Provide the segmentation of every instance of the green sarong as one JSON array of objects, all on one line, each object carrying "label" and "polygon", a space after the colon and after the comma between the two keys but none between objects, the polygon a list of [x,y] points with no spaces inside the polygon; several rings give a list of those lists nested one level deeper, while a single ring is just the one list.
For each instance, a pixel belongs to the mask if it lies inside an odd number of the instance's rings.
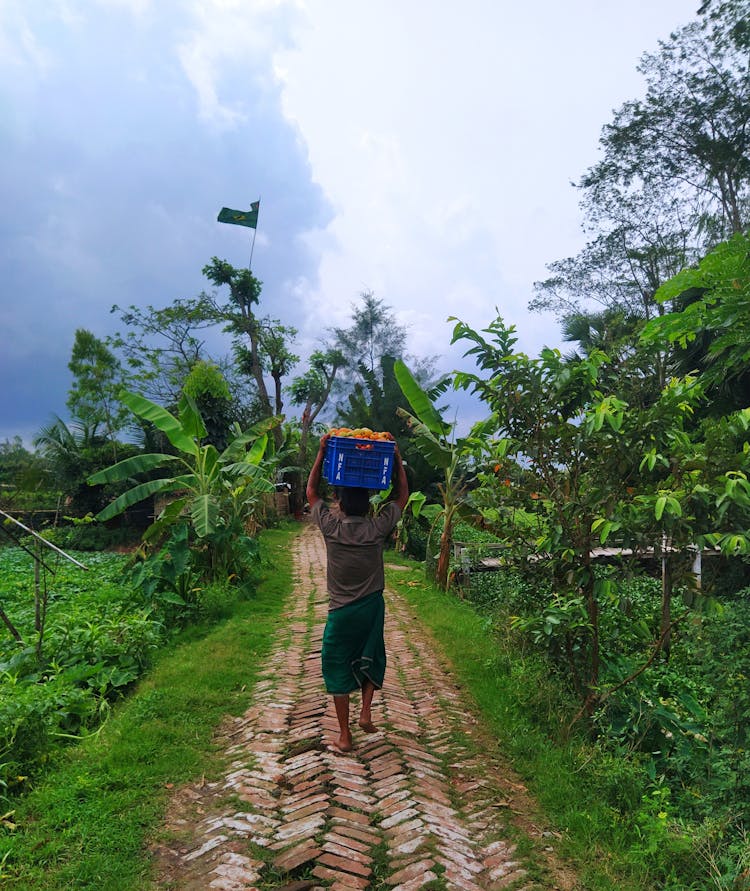
[{"label": "green sarong", "polygon": [[327,692],[334,695],[344,695],[362,687],[365,680],[369,679],[378,690],[382,687],[386,665],[386,657],[384,641],[384,600],[382,591],[378,591],[360,598],[345,606],[329,611],[322,642],[322,672]]}]

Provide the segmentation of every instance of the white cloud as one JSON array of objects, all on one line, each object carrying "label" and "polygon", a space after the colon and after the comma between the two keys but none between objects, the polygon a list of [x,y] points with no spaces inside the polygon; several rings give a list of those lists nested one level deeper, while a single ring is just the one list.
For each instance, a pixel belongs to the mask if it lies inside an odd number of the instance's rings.
[{"label": "white cloud", "polygon": [[[533,281],[545,275],[545,264],[575,252],[582,245],[576,192],[569,186],[596,158],[598,132],[616,106],[642,89],[634,67],[641,52],[694,15],[695,0],[635,0],[629,5],[580,0],[526,4],[471,0],[459,6],[426,0],[358,2],[347,0],[21,0],[0,0],[0,71],[3,77],[5,160],[0,174],[6,200],[0,256],[4,282],[28,298],[2,311],[2,325],[22,361],[38,370],[56,354],[35,394],[47,414],[51,387],[65,394],[65,358],[74,327],[83,323],[106,334],[111,302],[161,305],[204,288],[199,266],[214,253],[242,266],[249,257],[248,233],[214,223],[220,204],[263,198],[253,266],[264,283],[262,310],[300,328],[300,348],[314,346],[329,326],[346,324],[358,293],[371,289],[393,307],[400,322],[409,326],[412,353],[443,355],[443,367],[452,368],[461,350],[449,347],[451,314],[483,327],[499,307],[508,322],[518,324],[521,347],[530,352],[557,337],[556,324],[525,312]],[[13,408],[31,409],[32,397],[18,394]]]},{"label": "white cloud", "polygon": [[397,0],[365,5],[339,0],[308,0],[306,28],[299,31],[296,46],[273,57],[276,70],[283,73],[283,108],[307,141],[314,175],[337,210],[327,246],[321,240],[320,289],[310,299],[309,325],[328,307],[339,322],[358,292],[369,287],[412,323],[412,349],[431,344],[430,353],[447,350],[450,330],[443,320],[452,312],[479,326],[491,321],[497,304],[508,322],[518,324],[522,346],[530,351],[559,338],[554,322],[526,313],[534,280],[544,277],[546,264],[575,252],[583,245],[577,195],[570,185],[595,159],[598,135],[612,108],[640,91],[637,58],[673,29],[693,17],[693,0],[671,0],[656,7],[647,0],[619,8],[584,0],[562,5],[551,1],[528,6],[473,0],[459,7],[420,0],[405,4]]},{"label": "white cloud", "polygon": [[296,3],[283,0],[199,0],[187,6],[189,23],[177,48],[177,54],[185,74],[196,91],[201,117],[220,127],[232,128],[248,120],[243,95],[263,85],[265,79],[270,86],[276,83],[269,57],[287,35],[279,26],[287,11],[296,8]]},{"label": "white cloud", "polygon": [[94,0],[95,4],[107,9],[123,9],[129,12],[136,17],[143,17],[153,6],[153,0]]},{"label": "white cloud", "polygon": [[39,75],[43,75],[51,68],[52,60],[50,52],[40,44],[29,22],[25,4],[12,0],[6,0],[0,7],[0,69],[29,69]]}]

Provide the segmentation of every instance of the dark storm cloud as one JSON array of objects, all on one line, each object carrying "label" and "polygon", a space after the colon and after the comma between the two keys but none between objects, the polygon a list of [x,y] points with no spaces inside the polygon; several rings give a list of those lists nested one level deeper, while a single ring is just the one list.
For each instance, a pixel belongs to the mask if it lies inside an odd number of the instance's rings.
[{"label": "dark storm cloud", "polygon": [[[47,14],[26,20],[39,55],[0,67],[2,99],[8,111],[0,132],[0,189],[6,198],[0,211],[1,348],[0,439],[19,433],[28,437],[54,412],[64,414],[69,379],[67,364],[76,327],[87,327],[101,337],[116,330],[117,318],[109,313],[113,303],[163,306],[175,298],[195,295],[207,285],[199,270],[215,254],[241,266],[248,262],[250,230],[218,224],[215,216],[222,205],[243,208],[261,195],[262,205],[253,268],[264,282],[263,309],[293,324],[297,315],[293,284],[301,278],[314,281],[317,266],[300,236],[327,223],[331,213],[318,187],[313,183],[304,145],[282,114],[278,86],[271,76],[271,48],[258,44],[245,60],[234,57],[214,73],[219,101],[228,114],[204,107],[180,60],[180,48],[190,41],[193,24],[174,14],[181,5],[162,3],[150,15],[135,18],[126,10],[90,6],[85,18],[66,23]],[[271,26],[275,43],[288,24],[280,11]]]}]

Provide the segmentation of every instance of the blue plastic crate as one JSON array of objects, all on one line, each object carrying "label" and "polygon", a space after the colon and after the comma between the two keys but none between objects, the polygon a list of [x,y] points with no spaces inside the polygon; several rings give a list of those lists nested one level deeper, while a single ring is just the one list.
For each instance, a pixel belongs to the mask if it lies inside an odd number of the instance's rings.
[{"label": "blue plastic crate", "polygon": [[394,441],[360,439],[349,437],[334,437],[329,438],[324,458],[323,474],[328,483],[335,486],[360,487],[375,490],[385,490],[390,485],[395,453],[395,445]]}]

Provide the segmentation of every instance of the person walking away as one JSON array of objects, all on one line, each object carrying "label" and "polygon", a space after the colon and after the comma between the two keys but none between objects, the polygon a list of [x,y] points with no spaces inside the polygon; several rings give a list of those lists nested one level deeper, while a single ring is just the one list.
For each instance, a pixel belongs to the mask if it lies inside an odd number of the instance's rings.
[{"label": "person walking away", "polygon": [[353,748],[349,722],[350,694],[360,688],[362,697],[359,725],[366,733],[377,732],[370,715],[374,691],[382,687],[386,665],[384,637],[384,572],[383,555],[384,543],[396,525],[407,502],[409,494],[405,470],[397,445],[394,457],[395,500],[387,503],[375,517],[371,516],[368,489],[353,487],[338,487],[338,510],[332,511],[319,494],[323,460],[329,435],[321,437],[319,449],[308,479],[306,492],[313,518],[323,534],[327,555],[327,588],[329,595],[329,610],[322,643],[322,671],[327,693],[333,695],[340,734],[333,746],[345,753]]}]

